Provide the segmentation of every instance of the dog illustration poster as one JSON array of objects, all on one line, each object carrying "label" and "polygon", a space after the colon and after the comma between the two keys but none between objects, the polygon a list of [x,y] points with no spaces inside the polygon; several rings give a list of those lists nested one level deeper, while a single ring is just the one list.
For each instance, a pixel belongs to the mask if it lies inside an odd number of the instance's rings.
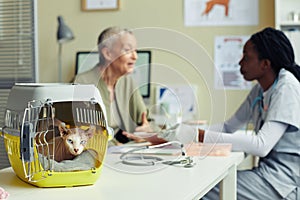
[{"label": "dog illustration poster", "polygon": [[243,77],[240,73],[240,69],[239,62],[242,57],[242,53],[244,44],[249,38],[249,36],[215,36],[214,53],[215,77],[215,89],[229,89],[236,90],[245,89],[249,89],[252,87],[252,83],[248,81],[245,81]]},{"label": "dog illustration poster", "polygon": [[232,26],[237,25],[235,26],[257,25],[259,17],[258,12],[258,0],[184,0],[184,20],[185,26]]}]

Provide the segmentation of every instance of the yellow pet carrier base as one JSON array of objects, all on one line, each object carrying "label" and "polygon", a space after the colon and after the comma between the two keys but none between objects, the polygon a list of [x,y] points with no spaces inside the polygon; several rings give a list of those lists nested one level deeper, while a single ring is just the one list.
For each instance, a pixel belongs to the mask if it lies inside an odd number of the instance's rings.
[{"label": "yellow pet carrier base", "polygon": [[[48,170],[44,170],[40,163],[36,163],[26,164],[24,167],[22,161],[20,158],[20,138],[17,136],[13,136],[9,134],[4,134],[4,139],[5,145],[9,160],[14,171],[18,177],[24,181],[36,186],[41,187],[67,187],[87,185],[91,185],[95,183],[99,177],[101,172],[102,164],[101,162],[99,166],[95,168],[88,170],[83,171],[63,172],[59,172]],[[24,170],[33,171],[30,173],[33,173],[32,177],[28,177],[28,173]],[[37,164],[39,166],[34,166]]]}]

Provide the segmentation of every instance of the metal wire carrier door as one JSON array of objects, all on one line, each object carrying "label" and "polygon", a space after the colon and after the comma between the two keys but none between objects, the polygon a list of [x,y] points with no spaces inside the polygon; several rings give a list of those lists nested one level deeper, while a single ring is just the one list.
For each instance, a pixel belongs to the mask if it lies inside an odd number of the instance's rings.
[{"label": "metal wire carrier door", "polygon": [[20,132],[20,150],[19,155],[20,155],[25,177],[32,182],[38,181],[48,177],[55,172],[59,163],[53,162],[55,155],[54,148],[48,147],[51,145],[55,145],[53,138],[58,137],[56,120],[58,119],[64,121],[68,127],[78,127],[85,129],[91,125],[96,126],[96,131],[86,145],[86,149],[92,150],[96,153],[92,155],[95,157],[95,166],[91,168],[92,171],[100,167],[103,161],[107,146],[108,135],[107,130],[107,125],[105,120],[103,111],[100,106],[100,105],[92,101],[78,102],[52,102],[49,100],[44,103],[37,101],[28,102],[28,106],[25,110]]}]

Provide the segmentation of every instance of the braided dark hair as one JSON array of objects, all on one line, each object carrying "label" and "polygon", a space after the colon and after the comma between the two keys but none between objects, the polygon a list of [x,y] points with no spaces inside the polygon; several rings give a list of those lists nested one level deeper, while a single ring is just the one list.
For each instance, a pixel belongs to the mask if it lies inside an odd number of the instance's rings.
[{"label": "braided dark hair", "polygon": [[268,27],[259,32],[256,33],[251,36],[250,41],[254,44],[255,48],[258,53],[260,59],[266,59],[270,60],[272,68],[277,75],[282,67],[283,68],[289,71],[300,81],[300,67],[295,62],[295,57],[293,48],[289,40],[285,34],[281,31],[273,28]]}]

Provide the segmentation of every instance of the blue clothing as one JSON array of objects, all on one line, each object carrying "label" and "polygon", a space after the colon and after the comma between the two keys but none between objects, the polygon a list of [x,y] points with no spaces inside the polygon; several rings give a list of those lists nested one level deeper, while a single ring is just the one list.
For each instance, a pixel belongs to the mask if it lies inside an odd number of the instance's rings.
[{"label": "blue clothing", "polygon": [[[288,125],[287,129],[283,135],[268,154],[267,156],[260,158],[258,167],[251,170],[238,172],[238,180],[237,193],[238,199],[300,199],[300,113],[300,82],[288,71],[281,69],[276,83],[262,96],[262,88],[258,84],[252,89],[247,98],[240,107],[232,118],[224,123],[223,132],[232,133],[250,121],[253,123],[256,134],[259,130],[264,122],[279,122]],[[204,199],[214,199],[211,195],[217,191],[215,188],[212,192],[208,193]],[[262,194],[262,192],[268,195],[265,198]],[[247,193],[249,197],[242,196]],[[267,134],[273,134],[271,132]]]}]

